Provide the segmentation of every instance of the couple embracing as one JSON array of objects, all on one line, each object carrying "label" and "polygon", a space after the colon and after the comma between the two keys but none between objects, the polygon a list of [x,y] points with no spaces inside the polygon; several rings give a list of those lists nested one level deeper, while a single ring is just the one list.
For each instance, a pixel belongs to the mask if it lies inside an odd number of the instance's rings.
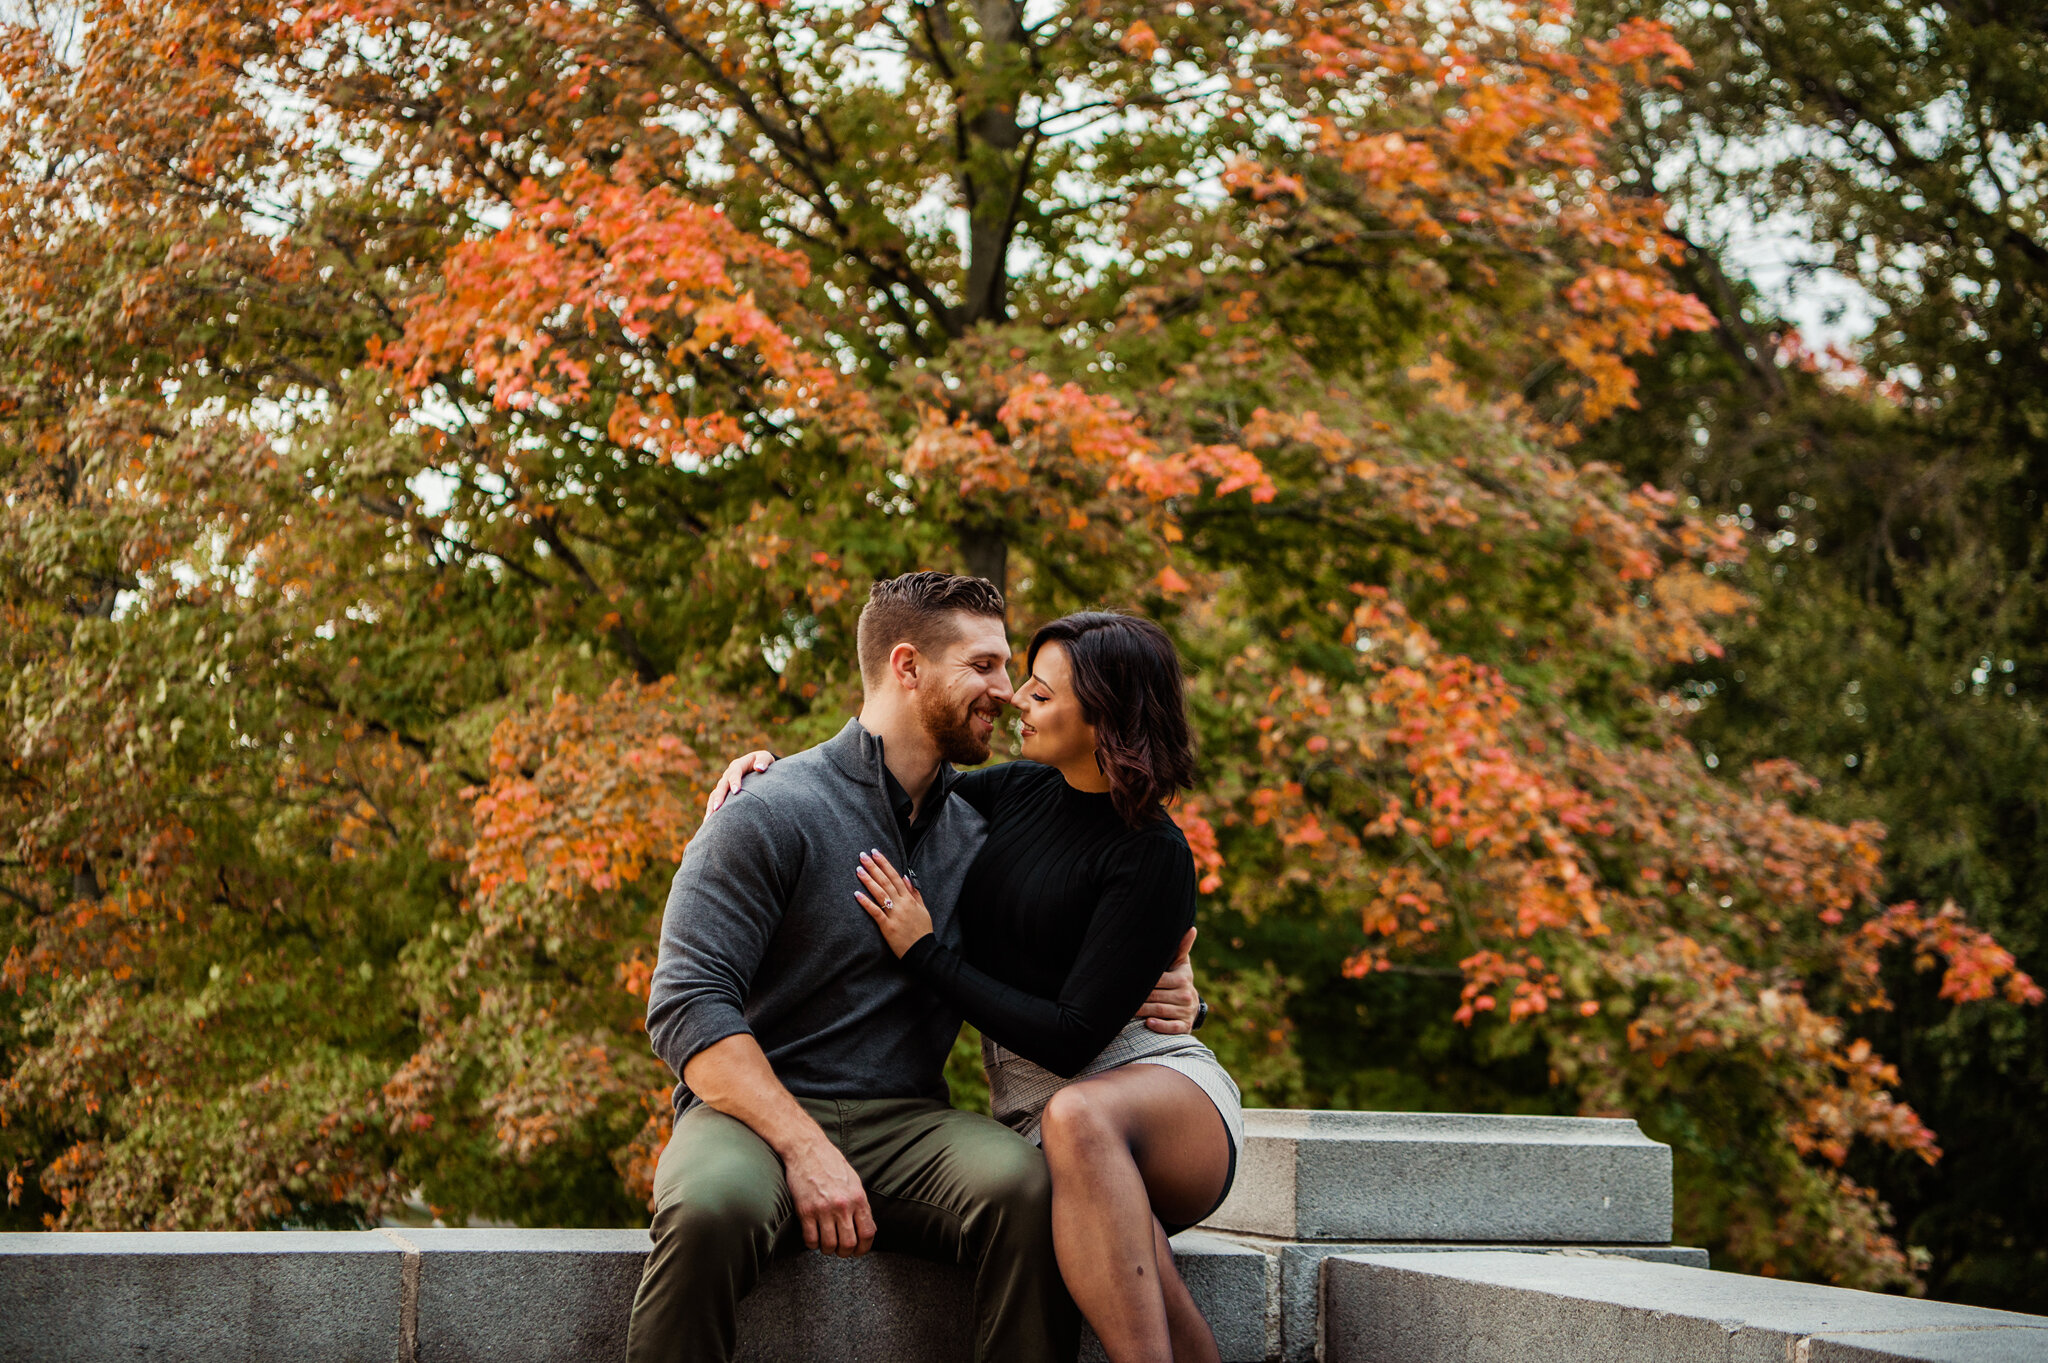
[{"label": "couple embracing", "polygon": [[[1215,1363],[1215,1341],[1174,1267],[1166,1236],[1206,1218],[1228,1194],[1243,1136],[1238,1089],[1213,1055],[1189,1034],[1203,1013],[1186,967],[1198,881],[1188,845],[1165,808],[1193,771],[1179,657],[1162,629],[1136,617],[1091,612],[1054,621],[1035,634],[1013,691],[1001,593],[986,580],[925,572],[876,583],[858,624],[863,709],[834,739],[781,761],[753,753],[732,763],[680,865],[666,909],[646,1022],[655,1050],[679,1077],[675,1129],[656,1171],[653,1246],[633,1308],[628,1353],[633,1363],[711,1363],[735,1356],[737,1305],[775,1256],[807,1247],[846,1257],[881,1248],[966,1265],[974,1274],[974,1359],[988,1363],[1072,1363],[1084,1314],[1113,1363]],[[982,1031],[995,1120],[950,1108],[942,1068],[964,1017]],[[997,718],[1010,703],[1020,711],[1024,760],[960,773],[987,760]]]}]

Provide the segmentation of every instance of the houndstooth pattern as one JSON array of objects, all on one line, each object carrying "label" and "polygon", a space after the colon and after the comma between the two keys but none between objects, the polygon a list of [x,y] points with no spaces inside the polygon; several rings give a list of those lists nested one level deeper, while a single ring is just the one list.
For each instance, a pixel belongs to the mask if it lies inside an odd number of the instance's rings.
[{"label": "houndstooth pattern", "polygon": [[1052,1095],[1070,1083],[1134,1063],[1159,1065],[1184,1074],[1204,1090],[1224,1120],[1235,1155],[1243,1149],[1243,1122],[1240,1090],[1211,1050],[1191,1036],[1160,1035],[1136,1020],[1127,1024],[1084,1069],[1070,1081],[983,1037],[983,1055],[990,1085],[993,1116],[1037,1144],[1042,1113]]}]

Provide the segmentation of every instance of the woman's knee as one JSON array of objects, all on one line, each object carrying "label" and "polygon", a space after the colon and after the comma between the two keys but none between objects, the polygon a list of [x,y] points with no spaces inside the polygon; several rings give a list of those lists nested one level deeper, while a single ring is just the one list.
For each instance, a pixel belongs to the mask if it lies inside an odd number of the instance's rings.
[{"label": "woman's knee", "polygon": [[1123,1138],[1114,1104],[1085,1084],[1066,1086],[1052,1096],[1041,1115],[1041,1138],[1049,1159],[1068,1153],[1084,1153],[1122,1142]]}]

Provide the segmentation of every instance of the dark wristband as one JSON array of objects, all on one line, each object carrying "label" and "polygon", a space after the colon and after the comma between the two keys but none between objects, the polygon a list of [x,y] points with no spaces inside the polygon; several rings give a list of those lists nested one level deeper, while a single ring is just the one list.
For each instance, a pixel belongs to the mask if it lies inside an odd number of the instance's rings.
[{"label": "dark wristband", "polygon": [[1198,999],[1198,1007],[1195,1017],[1190,1025],[1191,1032],[1200,1030],[1208,1018],[1210,1010],[1206,1001]]}]

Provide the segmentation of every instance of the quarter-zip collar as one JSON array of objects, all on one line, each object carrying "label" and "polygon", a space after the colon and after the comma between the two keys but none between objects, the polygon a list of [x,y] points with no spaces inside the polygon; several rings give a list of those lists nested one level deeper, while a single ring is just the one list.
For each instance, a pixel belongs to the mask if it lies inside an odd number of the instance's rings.
[{"label": "quarter-zip collar", "polygon": [[[891,788],[902,789],[886,768],[884,742],[855,719],[850,719],[840,733],[822,747],[835,766],[853,780],[874,790],[874,800],[895,836],[893,850],[897,864],[908,873],[913,870],[912,844],[893,800]],[[940,761],[932,789],[927,792],[922,816],[917,822],[916,842],[920,847],[944,813],[952,784],[957,774],[948,762]]]},{"label": "quarter-zip collar", "polygon": [[[857,718],[851,718],[836,736],[822,745],[822,749],[843,773],[860,784],[887,788],[883,739],[864,728]],[[942,760],[935,778],[936,788],[932,793],[942,798],[948,792],[957,774],[950,764]],[[937,807],[927,804],[928,809]]]}]

